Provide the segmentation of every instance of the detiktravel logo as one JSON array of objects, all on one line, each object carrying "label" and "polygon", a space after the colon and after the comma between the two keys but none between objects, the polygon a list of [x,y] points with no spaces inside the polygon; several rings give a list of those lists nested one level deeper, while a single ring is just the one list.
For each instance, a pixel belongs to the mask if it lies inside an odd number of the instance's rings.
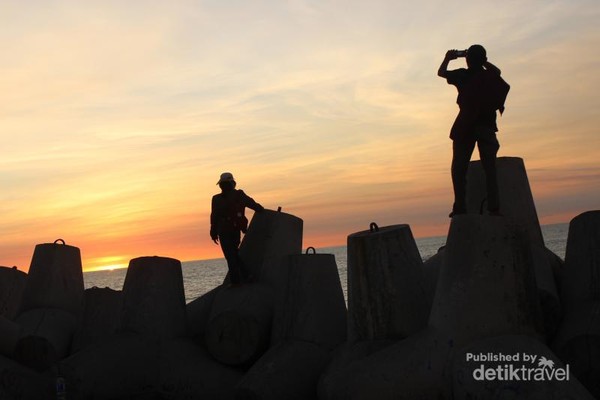
[{"label": "detiktravel logo", "polygon": [[543,356],[525,353],[516,353],[512,354],[494,353],[466,353],[466,361],[475,364],[473,371],[473,378],[477,381],[570,381],[570,367],[568,363],[564,367],[556,367],[554,361]]}]

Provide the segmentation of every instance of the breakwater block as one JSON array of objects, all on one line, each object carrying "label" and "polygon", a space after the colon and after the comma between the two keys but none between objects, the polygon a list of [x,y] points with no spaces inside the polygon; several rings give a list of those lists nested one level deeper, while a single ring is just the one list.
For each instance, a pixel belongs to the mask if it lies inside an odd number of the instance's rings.
[{"label": "breakwater block", "polygon": [[546,345],[529,336],[517,335],[509,335],[490,338],[475,342],[457,352],[454,359],[452,376],[454,399],[486,400],[491,399],[536,399],[560,400],[564,399],[593,400],[594,398],[577,379],[572,373],[572,367],[564,364],[558,358]]},{"label": "breakwater block", "polygon": [[553,349],[563,362],[571,365],[573,372],[590,392],[596,397],[600,397],[600,211],[590,211],[579,215],[570,222],[564,266],[560,275],[559,286],[565,314],[553,344]]},{"label": "breakwater block", "polygon": [[27,274],[19,270],[15,267],[0,267],[0,315],[10,320],[14,319],[17,315],[21,305],[22,297],[25,287],[27,278]]},{"label": "breakwater block", "polygon": [[560,276],[560,290],[563,301],[567,307],[575,306],[583,301],[600,301],[600,210],[583,213],[575,217],[570,223],[566,250],[564,267]]},{"label": "breakwater block", "polygon": [[36,245],[32,259],[21,303],[21,312],[38,308],[52,308],[65,310],[79,317],[83,309],[84,285],[80,249],[63,243],[62,239],[55,242]]},{"label": "breakwater block", "polygon": [[15,349],[16,345],[23,334],[23,330],[21,326],[17,323],[4,317],[5,316],[0,316],[0,354],[10,357],[12,357]]},{"label": "breakwater block", "polygon": [[457,350],[477,340],[504,334],[522,334],[539,337],[538,331],[541,321],[533,268],[529,249],[524,243],[522,230],[504,218],[465,214],[454,217],[451,223],[442,266],[427,328],[364,358],[353,362],[347,367],[332,371],[322,381],[319,392],[324,399],[452,399],[451,363]]},{"label": "breakwater block", "polygon": [[520,227],[507,218],[464,214],[457,216],[452,219],[445,250],[444,263],[441,269],[429,322],[439,330],[451,333],[451,337],[459,346],[480,338],[505,334],[521,334],[538,336],[542,330],[542,320],[535,277],[530,248],[527,244],[527,236]]},{"label": "breakwater block", "polygon": [[444,257],[444,253],[445,245],[439,249],[437,253],[427,259],[423,263],[424,276],[426,285],[425,285],[429,303],[432,303],[434,297],[441,268],[443,264]]},{"label": "breakwater block", "polygon": [[562,315],[562,310],[554,273],[553,267],[547,249],[536,246],[531,246],[532,256],[539,298],[543,321],[543,331],[547,342],[551,342],[557,331]]},{"label": "breakwater block", "polygon": [[274,346],[259,360],[254,364],[236,388],[236,398],[243,399],[258,399],[271,400],[288,399],[317,399],[317,384],[321,373],[327,365],[331,357],[331,352],[318,344],[295,340],[281,342]]},{"label": "breakwater block", "polygon": [[121,321],[120,317],[122,306],[122,291],[108,288],[103,288],[93,287],[84,291],[85,304],[82,322],[74,335],[71,351],[73,353],[100,342],[115,334],[119,331]]},{"label": "breakwater block", "polygon": [[160,339],[156,336],[130,334],[117,335],[97,345],[89,347],[65,359],[59,363],[58,368],[65,380],[69,398],[80,399],[145,398],[150,398],[156,392],[159,379],[159,371],[157,363],[159,359]]},{"label": "breakwater block", "polygon": [[297,217],[280,211],[265,210],[255,213],[240,246],[239,255],[247,271],[253,276],[255,281],[275,286],[281,281],[282,268],[285,264],[285,257],[291,254],[301,254],[302,248],[303,220]]},{"label": "breakwater block", "polygon": [[273,325],[271,344],[284,340],[297,340],[314,343],[329,349],[333,349],[346,340],[346,333],[347,329],[346,316],[347,311],[335,258],[332,254],[303,254],[287,256],[287,279],[280,285],[284,288],[283,295],[275,301],[275,313]]},{"label": "breakwater block", "polygon": [[37,373],[36,371],[29,369],[13,360],[0,355],[0,399],[5,400],[29,400],[52,399],[56,398],[55,381],[54,377]]},{"label": "breakwater block", "polygon": [[286,399],[311,399],[316,398],[319,377],[331,359],[333,349],[346,340],[346,307],[334,255],[328,254],[288,255],[286,269],[287,279],[280,284],[284,290],[277,293],[284,294],[275,300],[277,306],[273,323],[271,347],[249,370],[236,390],[237,398]]},{"label": "breakwater block", "polygon": [[235,388],[242,378],[243,372],[239,369],[226,366],[215,361],[208,353],[204,347],[199,346],[189,339],[179,338],[178,339],[166,340],[161,343],[159,370],[159,388],[158,392],[163,398],[172,399],[232,399]]},{"label": "breakwater block", "polygon": [[23,334],[15,346],[14,359],[26,366],[41,372],[51,367],[59,360],[64,358],[70,354],[70,348],[73,336],[78,324],[77,318],[69,312],[60,309],[40,308],[26,311],[20,314],[15,321],[23,328]]},{"label": "breakwater block", "polygon": [[210,354],[218,361],[226,365],[239,366],[248,366],[259,358],[267,349],[270,342],[270,337],[273,315],[273,290],[270,286],[258,284],[252,284],[238,287],[229,287],[217,292],[212,304],[211,311],[205,334],[205,344]]},{"label": "breakwater block", "polygon": [[204,337],[207,327],[213,302],[218,292],[219,291],[226,288],[222,285],[221,285],[198,297],[186,305],[186,313],[187,323],[190,335],[199,343],[204,343]]},{"label": "breakwater block", "polygon": [[[511,218],[525,229],[532,245],[543,247],[544,243],[535,205],[523,159],[516,157],[498,157],[496,161],[497,177],[499,192],[500,210],[503,216]],[[487,204],[482,205],[487,197],[485,173],[481,161],[470,161],[467,177],[467,213],[472,214],[479,214],[481,208],[486,214]]]},{"label": "breakwater block", "polygon": [[130,261],[123,287],[123,303],[121,325],[121,332],[132,332],[142,334],[155,335],[165,338],[181,337],[187,335],[185,307],[185,298],[181,265],[180,261],[170,258],[153,256],[136,258]]},{"label": "breakwater block", "polygon": [[430,327],[405,339],[388,346],[383,342],[378,342],[384,349],[370,353],[373,349],[362,347],[363,351],[370,354],[363,358],[359,357],[342,368],[328,368],[327,373],[322,376],[319,385],[319,398],[330,400],[346,399],[357,400],[440,399],[451,399],[451,381],[446,366],[452,358],[454,344],[445,334]]},{"label": "breakwater block", "polygon": [[410,229],[409,225],[396,225],[380,228],[372,224],[371,229],[349,235],[347,241],[348,263],[348,337],[349,341],[370,340],[401,339],[421,329],[426,325],[430,305],[427,301],[427,290],[423,272],[422,260]]},{"label": "breakwater block", "polygon": [[159,399],[163,398],[176,399],[224,399],[233,398],[232,394],[243,373],[236,369],[221,365],[212,359],[204,349],[186,338],[165,339],[155,336],[132,334],[119,334],[102,343],[87,348],[62,361],[59,365],[59,370],[65,379],[69,398],[80,399]]}]

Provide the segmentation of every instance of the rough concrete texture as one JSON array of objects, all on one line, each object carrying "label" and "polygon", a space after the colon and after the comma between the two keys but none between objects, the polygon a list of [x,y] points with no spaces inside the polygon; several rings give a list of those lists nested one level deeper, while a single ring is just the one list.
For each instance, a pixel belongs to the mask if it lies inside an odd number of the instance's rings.
[{"label": "rough concrete texture", "polygon": [[560,292],[566,307],[577,306],[580,301],[600,301],[600,211],[589,211],[575,217],[570,223],[565,258],[565,262],[560,279]]},{"label": "rough concrete texture", "polygon": [[[499,190],[500,210],[503,216],[508,217],[526,229],[531,245],[543,246],[544,243],[534,202],[523,159],[515,157],[498,157],[496,161],[497,177]],[[479,214],[482,203],[487,198],[485,176],[481,161],[472,161],[469,166],[467,177],[467,210],[469,214]],[[487,204],[483,205],[483,214],[487,213]]]},{"label": "rough concrete texture", "polygon": [[444,246],[437,250],[438,252],[423,262],[423,271],[425,282],[426,291],[428,298],[428,302],[432,304],[435,293],[439,276],[440,270],[443,264],[445,248]]},{"label": "rough concrete texture", "polygon": [[108,288],[100,288],[94,287],[85,290],[84,301],[85,306],[82,321],[74,336],[71,351],[74,353],[94,344],[101,342],[110,337],[120,330],[121,319],[120,315],[122,307],[122,291]]},{"label": "rough concrete texture", "polygon": [[236,399],[252,399],[275,400],[285,399],[296,400],[308,400],[315,399],[317,395],[317,385],[320,375],[329,362],[331,355],[331,351],[318,344],[297,340],[283,341],[274,346],[254,364],[236,388]]},{"label": "rough concrete texture", "polygon": [[23,333],[16,345],[14,358],[23,364],[39,371],[45,371],[61,359],[69,355],[73,335],[77,328],[78,322],[74,315],[61,309],[46,308],[30,309],[20,314],[15,321],[23,328]]},{"label": "rough concrete texture", "polygon": [[401,339],[421,329],[426,325],[429,307],[426,285],[423,272],[422,260],[410,229],[409,225],[395,225],[379,228],[371,227],[372,229],[355,233],[348,236],[348,337],[349,341],[370,340]]},{"label": "rough concrete texture", "polygon": [[43,375],[20,364],[6,357],[0,356],[0,399],[5,400],[39,400],[52,399],[56,398],[55,383],[55,375],[51,374]]},{"label": "rough concrete texture", "polygon": [[273,315],[273,291],[270,286],[262,284],[253,284],[239,287],[229,287],[219,291],[214,298],[205,334],[205,344],[211,355],[220,362],[227,365],[248,366],[262,355],[267,349],[269,344]]},{"label": "rough concrete texture", "polygon": [[239,255],[246,268],[253,276],[255,281],[276,286],[281,280],[281,269],[285,263],[285,258],[289,255],[302,253],[303,220],[297,217],[280,211],[265,210],[254,215],[240,246]]},{"label": "rough concrete texture", "polygon": [[186,305],[186,314],[188,329],[193,338],[203,344],[204,341],[204,335],[206,331],[213,303],[216,296],[219,291],[225,288],[223,285],[221,285],[200,296],[187,304]]},{"label": "rough concrete texture", "polygon": [[85,349],[61,362],[59,367],[68,384],[69,398],[78,399],[148,398],[187,399],[203,398],[210,399],[231,398],[226,394],[231,392],[242,376],[240,371],[223,366],[214,361],[205,350],[188,339],[162,339],[156,336],[132,334],[122,334],[114,337],[109,341]]},{"label": "rough concrete texture", "polygon": [[166,338],[183,337],[187,332],[186,326],[185,301],[181,263],[174,258],[156,257],[142,257],[131,260],[127,272],[123,287],[123,302],[121,328],[122,332],[130,332],[155,335]]},{"label": "rough concrete texture", "polygon": [[556,284],[555,275],[547,249],[536,246],[531,246],[532,255],[532,259],[535,275],[543,322],[543,330],[546,341],[551,342],[556,334],[562,315],[561,303]]},{"label": "rough concrete texture", "polygon": [[38,244],[35,248],[21,303],[21,312],[38,308],[54,308],[68,311],[79,317],[83,309],[84,285],[80,251],[77,247],[69,246],[58,241],[54,243]]},{"label": "rough concrete texture", "polygon": [[333,349],[346,340],[346,306],[335,259],[332,254],[304,254],[300,255],[290,255],[287,259],[286,270],[287,279],[281,283],[285,290],[279,292],[285,295],[275,299],[276,308],[273,324],[271,343],[275,344],[283,340],[296,340],[313,343],[322,346],[327,349]]},{"label": "rough concrete texture", "polygon": [[559,276],[559,284],[562,301],[564,305],[565,314],[553,344],[553,349],[563,362],[570,364],[574,373],[580,380],[595,396],[600,397],[600,211],[590,211],[579,215],[572,220],[570,224],[564,265]]},{"label": "rough concrete texture", "polygon": [[2,355],[12,357],[16,346],[16,345],[23,334],[23,330],[21,326],[17,323],[3,316],[0,316],[0,354]]},{"label": "rough concrete texture", "polygon": [[506,334],[528,334],[537,337],[540,318],[533,267],[519,227],[511,223],[506,218],[474,215],[462,215],[452,219],[435,298],[432,307],[428,328],[413,335],[346,367],[335,370],[328,369],[329,375],[323,378],[319,392],[323,399],[452,399],[450,364],[457,349],[482,338]]},{"label": "rough concrete texture", "polygon": [[452,357],[454,346],[453,342],[447,339],[447,335],[432,328],[428,328],[383,349],[338,369],[328,368],[326,373],[322,376],[319,386],[319,398],[323,400],[369,400],[373,399],[384,400],[410,400],[451,399],[451,382],[447,367]]},{"label": "rough concrete texture", "polygon": [[10,268],[6,267],[0,267],[0,316],[4,317],[10,320],[14,319],[17,315],[21,305],[22,297],[25,287],[27,278],[27,274],[19,270],[15,267]]},{"label": "rough concrete texture", "polygon": [[521,229],[507,218],[465,214],[452,218],[445,252],[444,263],[441,269],[430,318],[430,324],[443,331],[451,333],[450,338],[459,345],[463,345],[472,340],[493,335],[512,334],[538,335],[541,330],[541,317],[531,253]]},{"label": "rough concrete texture", "polygon": [[289,255],[285,267],[287,279],[282,282],[284,297],[274,299],[280,306],[275,314],[272,332],[272,346],[250,369],[236,390],[236,398],[285,399],[316,399],[318,379],[331,358],[333,349],[346,340],[346,308],[334,255],[328,254]]}]

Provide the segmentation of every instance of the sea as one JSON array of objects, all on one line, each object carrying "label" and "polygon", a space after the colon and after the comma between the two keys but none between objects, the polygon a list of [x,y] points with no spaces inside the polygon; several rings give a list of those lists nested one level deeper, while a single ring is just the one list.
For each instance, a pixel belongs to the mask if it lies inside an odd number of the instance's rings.
[{"label": "sea", "polygon": [[[189,302],[218,286],[223,282],[227,271],[227,263],[222,257],[218,259],[200,260],[182,262],[182,270],[186,302]],[[97,287],[103,288],[107,287],[117,290],[122,290],[127,268],[113,270],[84,272],[84,283],[86,288]],[[562,224],[542,225],[541,228],[546,247],[564,260],[569,226],[566,222]],[[316,248],[316,252],[321,254],[334,254],[336,261],[337,267],[345,297],[347,298],[347,255],[346,246]],[[447,236],[415,238],[421,256],[424,261],[436,254],[439,248],[445,245]]]}]

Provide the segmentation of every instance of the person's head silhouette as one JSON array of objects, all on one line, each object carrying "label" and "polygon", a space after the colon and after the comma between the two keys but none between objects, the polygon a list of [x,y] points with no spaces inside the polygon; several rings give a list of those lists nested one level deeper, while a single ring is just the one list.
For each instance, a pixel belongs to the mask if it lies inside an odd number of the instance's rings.
[{"label": "person's head silhouette", "polygon": [[476,44],[469,47],[467,51],[466,61],[469,68],[481,68],[487,60],[486,51],[484,47],[478,44]]}]

